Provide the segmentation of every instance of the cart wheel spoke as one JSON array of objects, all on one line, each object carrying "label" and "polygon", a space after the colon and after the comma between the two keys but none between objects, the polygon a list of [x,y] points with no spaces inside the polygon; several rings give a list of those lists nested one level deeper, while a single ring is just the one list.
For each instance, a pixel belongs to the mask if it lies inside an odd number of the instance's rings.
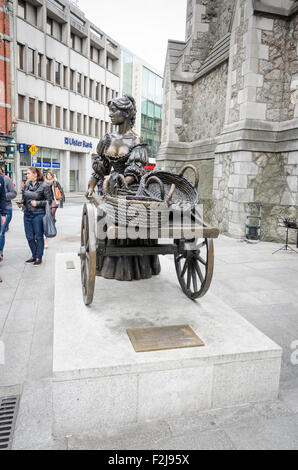
[{"label": "cart wheel spoke", "polygon": [[184,277],[187,269],[188,264],[188,260],[186,258],[183,269],[181,273],[181,277]]},{"label": "cart wheel spoke", "polygon": [[202,284],[203,284],[204,280],[204,278],[198,262],[197,260],[194,260],[194,267],[199,277]]},{"label": "cart wheel spoke", "polygon": [[197,292],[198,291],[198,287],[196,273],[194,266],[193,264],[192,266],[192,276],[193,282],[194,292]]},{"label": "cart wheel spoke", "polygon": [[207,265],[207,261],[206,261],[199,255],[195,256],[197,257],[197,261],[198,259],[205,267]]},{"label": "cart wheel spoke", "polygon": [[188,263],[187,279],[187,287],[188,291],[190,289],[191,281],[192,274],[191,269],[191,263]]}]

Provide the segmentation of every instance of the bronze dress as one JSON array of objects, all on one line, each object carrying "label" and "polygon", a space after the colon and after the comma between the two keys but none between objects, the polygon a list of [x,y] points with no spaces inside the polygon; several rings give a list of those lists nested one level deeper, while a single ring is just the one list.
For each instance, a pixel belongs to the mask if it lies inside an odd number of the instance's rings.
[{"label": "bronze dress", "polygon": [[[142,177],[145,173],[145,166],[148,162],[147,145],[142,142],[142,140],[136,137],[133,142],[129,139],[128,151],[123,155],[111,155],[110,150],[114,142],[118,142],[114,134],[106,134],[100,142],[97,148],[98,157],[95,158],[93,165],[94,172],[92,176],[98,181],[98,185],[102,186],[105,177],[109,175],[114,176],[121,173],[125,178],[130,176],[134,178],[134,186],[139,184]],[[161,268],[158,256],[154,255],[136,256],[105,257],[101,268],[100,275],[107,279],[115,279],[121,281],[130,281],[150,278],[154,275],[160,274]],[[108,246],[146,246],[158,243],[157,242],[148,240],[108,240]]]}]

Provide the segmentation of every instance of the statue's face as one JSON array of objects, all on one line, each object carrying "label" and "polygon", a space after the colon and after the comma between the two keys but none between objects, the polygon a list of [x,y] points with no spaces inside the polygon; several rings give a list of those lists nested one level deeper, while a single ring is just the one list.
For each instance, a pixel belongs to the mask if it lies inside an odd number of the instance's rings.
[{"label": "statue's face", "polygon": [[109,108],[110,109],[109,116],[113,125],[119,125],[123,123],[126,119],[118,108],[113,104],[111,104]]}]

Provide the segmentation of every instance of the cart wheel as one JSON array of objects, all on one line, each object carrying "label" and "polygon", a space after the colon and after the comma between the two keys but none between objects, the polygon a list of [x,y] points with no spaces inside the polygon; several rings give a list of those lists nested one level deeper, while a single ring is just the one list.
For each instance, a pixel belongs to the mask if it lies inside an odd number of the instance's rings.
[{"label": "cart wheel", "polygon": [[85,305],[90,305],[93,301],[96,273],[96,245],[95,222],[94,210],[91,204],[85,204],[83,211],[81,234],[81,247],[80,251],[81,263],[81,276],[83,295]]},{"label": "cart wheel", "polygon": [[192,300],[202,297],[206,294],[210,286],[212,280],[214,267],[214,245],[212,239],[206,239],[196,246],[196,251],[191,251],[185,250],[183,243],[175,242],[179,245],[179,249],[175,257],[175,265],[178,279],[184,293]]}]

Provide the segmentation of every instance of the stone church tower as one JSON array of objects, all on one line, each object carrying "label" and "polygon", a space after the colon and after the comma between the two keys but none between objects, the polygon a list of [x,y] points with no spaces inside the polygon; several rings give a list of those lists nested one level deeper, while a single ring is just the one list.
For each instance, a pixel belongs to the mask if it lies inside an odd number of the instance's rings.
[{"label": "stone church tower", "polygon": [[277,217],[282,216],[298,219],[298,1],[292,0],[187,0],[186,42],[169,40],[165,71],[164,88],[164,110],[162,143],[157,159],[158,167],[176,171],[187,161],[197,166],[201,174],[200,195],[205,207],[205,218],[232,236],[241,237],[245,232],[246,216],[249,212],[249,203],[261,202],[263,207],[263,239],[280,241],[284,231],[277,227]]}]

